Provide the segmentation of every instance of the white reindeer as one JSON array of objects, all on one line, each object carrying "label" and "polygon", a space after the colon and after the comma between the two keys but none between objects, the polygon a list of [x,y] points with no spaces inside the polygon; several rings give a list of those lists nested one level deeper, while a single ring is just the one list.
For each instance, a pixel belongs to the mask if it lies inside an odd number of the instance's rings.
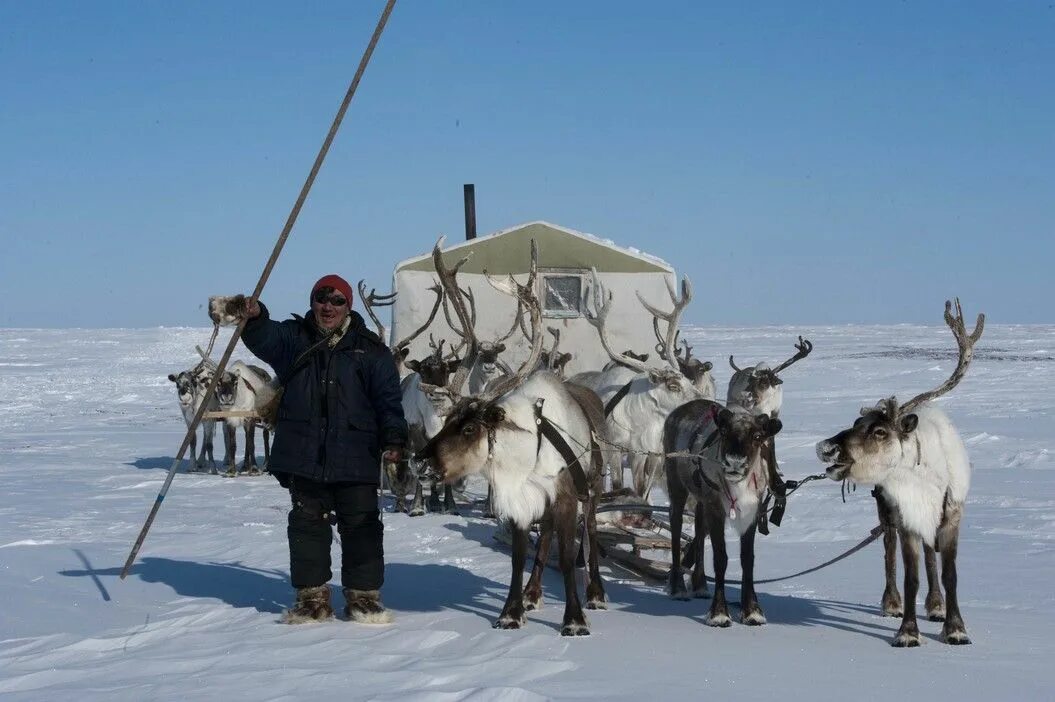
[{"label": "white reindeer", "polygon": [[[463,398],[455,405],[443,429],[418,455],[431,461],[447,482],[472,474],[483,474],[493,488],[496,511],[513,526],[513,572],[507,599],[494,627],[517,630],[525,624],[525,611],[540,606],[542,597],[541,579],[553,533],[557,534],[565,592],[565,607],[560,634],[567,636],[591,633],[578,594],[575,572],[575,532],[581,497],[586,521],[589,545],[589,581],[586,589],[587,609],[606,609],[604,588],[600,578],[596,537],[596,498],[600,485],[600,457],[593,440],[593,430],[601,420],[600,400],[584,389],[562,381],[548,369],[533,372],[542,353],[541,308],[532,288],[537,268],[537,250],[533,240],[531,273],[527,285],[490,282],[505,292],[517,295],[530,315],[533,341],[528,358],[515,374],[496,382],[482,395]],[[540,519],[542,526],[532,574],[525,590],[523,580],[530,525]],[[559,446],[546,436],[543,421],[571,451],[582,454],[587,468],[571,466]],[[438,243],[434,253],[438,271],[442,267]]]},{"label": "white reindeer", "polygon": [[[849,428],[817,444],[817,454],[832,479],[875,485],[880,517],[884,530],[886,585],[883,597],[884,613],[896,615],[902,604],[895,580],[896,538],[900,536],[904,566],[904,600],[901,625],[892,643],[897,647],[912,647],[920,644],[915,601],[919,585],[919,544],[923,543],[929,590],[924,604],[930,620],[944,621],[940,640],[950,644],[970,644],[958,604],[956,562],[960,525],[970,481],[970,464],[962,439],[944,411],[927,404],[959,384],[973,356],[973,348],[984,328],[984,315],[979,313],[974,331],[968,336],[958,299],[955,318],[951,313],[952,303],[946,302],[944,318],[957,341],[960,358],[951,376],[939,388],[920,394],[901,406],[893,396],[878,403],[875,407],[862,409],[860,418]],[[939,586],[935,551],[942,556],[941,583],[945,588],[945,602]]]},{"label": "white reindeer", "polygon": [[575,375],[570,379],[595,391],[604,403],[606,435],[613,447],[606,451],[606,460],[611,470],[613,489],[622,489],[622,447],[629,449],[629,459],[635,494],[644,498],[662,463],[663,424],[671,411],[682,404],[701,397],[701,393],[681,372],[673,351],[678,319],[692,297],[692,290],[687,277],[682,284],[682,295],[679,299],[668,280],[668,290],[675,307],[670,313],[653,312],[669,322],[662,356],[669,366],[665,368],[651,367],[631,356],[614,352],[604,327],[613,301],[611,293],[604,290],[594,272],[593,283],[594,313],[586,312],[586,318],[597,330],[603,347],[613,361],[600,374],[586,373]]},{"label": "white reindeer", "polygon": [[782,405],[783,391],[783,379],[778,375],[793,364],[809,355],[813,348],[812,343],[799,336],[795,345],[796,354],[771,369],[767,364],[761,363],[741,369],[734,363],[734,358],[731,354],[728,361],[734,372],[730,379],[726,399],[727,404],[740,406],[756,414],[766,414],[772,417],[778,417]]},{"label": "white reindeer", "polygon": [[[202,363],[191,369],[168,375],[168,379],[175,383],[181,412],[188,428],[201,405],[208,384],[211,380],[211,372]],[[204,472],[207,465],[212,475],[217,473],[216,465],[213,453],[213,446],[216,421],[212,419],[203,419],[200,423],[202,427],[203,440],[201,453],[196,455],[197,431],[190,438],[190,460],[194,471]],[[214,394],[206,411],[217,409],[218,405]]]},{"label": "white reindeer", "polygon": [[222,375],[216,386],[216,396],[220,411],[233,413],[224,419],[224,426],[226,477],[235,477],[239,472],[236,463],[237,441],[237,429],[243,428],[246,440],[244,460],[240,469],[250,475],[259,475],[261,471],[257,466],[255,454],[255,426],[262,425],[265,454],[264,471],[268,468],[270,452],[270,428],[254,415],[262,408],[271,404],[277,393],[269,373],[263,369],[237,360]]}]

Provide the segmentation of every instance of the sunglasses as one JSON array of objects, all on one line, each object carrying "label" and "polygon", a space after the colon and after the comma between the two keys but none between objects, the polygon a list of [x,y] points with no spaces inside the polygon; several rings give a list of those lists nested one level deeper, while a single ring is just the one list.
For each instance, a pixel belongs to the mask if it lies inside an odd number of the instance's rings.
[{"label": "sunglasses", "polygon": [[323,291],[318,291],[313,298],[314,302],[320,304],[330,303],[331,305],[339,307],[347,304],[347,299],[339,294],[330,294]]}]

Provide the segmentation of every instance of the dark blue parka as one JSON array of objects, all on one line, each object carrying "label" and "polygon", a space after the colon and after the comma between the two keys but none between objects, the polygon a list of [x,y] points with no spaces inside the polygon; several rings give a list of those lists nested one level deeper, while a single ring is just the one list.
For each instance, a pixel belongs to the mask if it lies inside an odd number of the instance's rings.
[{"label": "dark blue parka", "polygon": [[404,418],[398,373],[391,353],[375,334],[366,329],[362,317],[352,310],[350,327],[333,349],[325,343],[306,357],[287,379],[295,360],[322,336],[310,314],[281,322],[272,321],[265,306],[260,304],[261,314],[247,322],[242,335],[243,342],[254,355],[271,365],[279,379],[285,380],[285,389],[279,406],[270,466],[271,472],[293,474],[324,482],[348,481],[378,484],[380,453],[384,448],[405,446],[408,426]]}]

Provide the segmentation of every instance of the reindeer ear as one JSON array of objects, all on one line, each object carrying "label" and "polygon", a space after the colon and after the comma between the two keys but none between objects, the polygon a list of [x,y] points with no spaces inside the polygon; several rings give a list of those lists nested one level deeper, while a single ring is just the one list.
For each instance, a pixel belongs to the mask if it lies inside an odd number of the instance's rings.
[{"label": "reindeer ear", "polygon": [[770,437],[777,435],[782,429],[782,423],[779,419],[770,417],[766,419],[764,430],[766,435]]},{"label": "reindeer ear", "polygon": [[650,382],[657,385],[665,381],[661,371],[654,369],[649,369],[648,374]]},{"label": "reindeer ear", "polygon": [[496,406],[488,407],[483,415],[486,422],[492,425],[498,424],[504,420],[506,415],[504,408]]},{"label": "reindeer ear", "polygon": [[397,353],[398,353],[401,360],[405,360],[408,355],[410,350],[408,346],[403,348],[399,349]]},{"label": "reindeer ear", "polygon": [[505,343],[498,343],[495,347],[495,351],[496,353],[500,353],[504,352],[506,348],[504,344]]},{"label": "reindeer ear", "polygon": [[773,376],[772,374],[772,382],[774,386],[778,386],[783,384],[784,381],[778,376],[774,374]]},{"label": "reindeer ear", "polygon": [[412,371],[416,372],[420,372],[420,360],[411,360],[406,362],[407,367],[411,369]]},{"label": "reindeer ear", "polygon": [[918,425],[918,416],[915,413],[906,415],[900,419],[900,431],[904,434],[908,434],[914,431]]},{"label": "reindeer ear", "polygon": [[177,382],[177,378],[175,374],[169,374],[168,377],[169,380],[173,382]]},{"label": "reindeer ear", "polygon": [[713,369],[713,362],[707,361],[702,364],[703,372],[707,372]]},{"label": "reindeer ear", "polygon": [[461,363],[461,359],[454,359],[447,362],[446,366],[448,373],[456,373],[458,368]]},{"label": "reindeer ear", "polygon": [[731,423],[733,416],[733,411],[723,407],[718,414],[715,421],[719,429],[725,429]]}]

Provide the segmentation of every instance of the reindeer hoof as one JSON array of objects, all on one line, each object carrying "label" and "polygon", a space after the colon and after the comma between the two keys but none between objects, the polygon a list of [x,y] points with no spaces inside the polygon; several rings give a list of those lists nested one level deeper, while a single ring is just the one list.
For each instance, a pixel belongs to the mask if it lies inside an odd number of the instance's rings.
[{"label": "reindeer hoof", "polygon": [[603,596],[598,599],[591,599],[587,600],[586,605],[586,609],[591,610],[608,610],[608,605],[606,600]]},{"label": "reindeer hoof", "polygon": [[899,618],[903,616],[903,607],[900,595],[896,591],[892,593],[885,592],[881,601],[881,605],[884,616],[895,617]]},{"label": "reindeer hoof", "polygon": [[708,616],[705,623],[709,626],[720,628],[727,628],[731,626],[731,620],[727,613],[721,613],[713,614],[713,613]]},{"label": "reindeer hoof", "polygon": [[692,592],[692,597],[698,599],[710,599],[711,595],[706,585],[696,588]]},{"label": "reindeer hoof", "polygon": [[589,636],[591,633],[587,624],[586,623],[570,622],[571,623],[564,624],[561,629],[561,636]]},{"label": "reindeer hoof", "polygon": [[502,616],[493,624],[493,628],[507,630],[521,629],[524,623],[524,618],[516,618],[508,616]]},{"label": "reindeer hoof", "polygon": [[929,621],[936,622],[944,622],[946,617],[944,608],[939,608],[941,609],[928,610],[927,615]]},{"label": "reindeer hoof", "polygon": [[413,509],[409,512],[409,516],[412,517],[424,516],[426,512],[423,508],[419,507]]},{"label": "reindeer hoof", "polygon": [[671,575],[668,579],[668,585],[667,590],[670,597],[675,600],[682,601],[687,601],[691,599],[688,591],[687,591],[683,577]]},{"label": "reindeer hoof", "polygon": [[764,625],[768,622],[761,609],[755,609],[749,612],[741,612],[741,623],[750,626],[759,626]]},{"label": "reindeer hoof", "polygon": [[485,511],[482,515],[482,518],[489,519],[496,519],[497,515],[492,511],[487,510],[489,511]]},{"label": "reindeer hoof", "polygon": [[893,641],[891,646],[900,648],[915,647],[919,647],[921,643],[919,632],[899,632]]},{"label": "reindeer hoof", "polygon": [[443,514],[453,516],[460,516],[460,511],[456,508],[444,508],[442,511]]},{"label": "reindeer hoof", "polygon": [[951,645],[968,645],[972,643],[965,630],[960,629],[951,631],[946,631],[943,629],[940,636],[940,640],[945,643]]}]

